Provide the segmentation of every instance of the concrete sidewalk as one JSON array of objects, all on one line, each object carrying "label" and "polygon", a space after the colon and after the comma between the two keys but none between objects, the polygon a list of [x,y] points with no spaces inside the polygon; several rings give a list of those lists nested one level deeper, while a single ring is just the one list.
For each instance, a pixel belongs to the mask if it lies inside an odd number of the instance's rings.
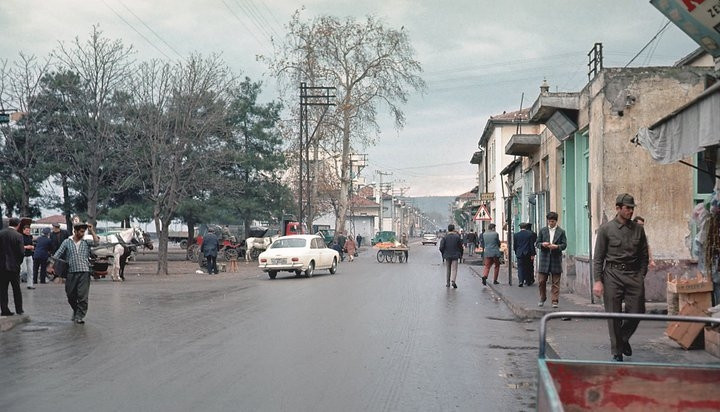
[{"label": "concrete sidewalk", "polygon": [[[571,319],[564,322],[557,319],[549,322],[546,339],[548,346],[548,357],[567,359],[607,361],[611,358],[607,320]],[[537,283],[530,286],[518,287],[517,272],[513,270],[512,286],[508,284],[508,265],[502,265],[498,279],[500,284],[494,285],[490,280],[486,287],[504,302],[519,320],[536,324],[545,314],[556,311],[601,312],[605,310],[598,299],[592,304],[589,298],[561,290],[558,309],[553,309],[548,299],[543,307],[538,307],[539,295]],[[644,321],[630,340],[633,346],[633,357],[626,357],[626,361],[639,362],[702,365],[711,364],[720,365],[720,358],[716,358],[702,349],[685,350],[665,335],[666,322]],[[477,257],[467,257],[464,263],[480,283],[484,268]],[[658,314],[666,313],[667,305],[663,303],[647,303],[647,312]],[[548,298],[551,291],[548,284]],[[492,271],[488,278],[492,279]]]}]

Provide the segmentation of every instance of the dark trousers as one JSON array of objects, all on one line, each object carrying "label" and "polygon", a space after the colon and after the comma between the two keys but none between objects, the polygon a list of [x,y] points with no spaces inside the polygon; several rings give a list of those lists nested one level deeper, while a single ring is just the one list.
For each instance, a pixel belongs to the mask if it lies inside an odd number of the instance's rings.
[{"label": "dark trousers", "polygon": [[46,271],[47,267],[47,259],[41,259],[33,259],[33,280],[35,284],[38,283],[38,273],[40,278],[40,283],[46,283],[47,273]]},{"label": "dark trousers", "polygon": [[[603,292],[604,305],[606,312],[622,312],[622,303],[625,302],[625,313],[645,313],[644,277],[637,273],[628,272],[606,267],[603,282],[604,294]],[[621,355],[625,346],[639,325],[639,320],[618,320],[612,319],[608,321],[611,344],[611,353],[614,355]]]},{"label": "dark trousers", "polygon": [[9,305],[8,289],[9,285],[12,285],[14,304],[17,313],[23,313],[22,296],[20,286],[20,279],[19,272],[14,272],[0,271],[0,311],[6,315],[10,314]]},{"label": "dark trousers", "polygon": [[68,301],[73,310],[73,319],[82,319],[86,316],[88,308],[88,301],[90,282],[90,272],[70,272],[67,276],[65,285],[65,289]]},{"label": "dark trousers", "polygon": [[208,274],[218,273],[216,261],[217,260],[217,256],[208,255],[206,256],[207,264]]},{"label": "dark trousers", "polygon": [[523,284],[530,285],[534,283],[533,268],[533,262],[531,256],[526,256],[522,257],[517,257],[518,276],[519,284]]}]

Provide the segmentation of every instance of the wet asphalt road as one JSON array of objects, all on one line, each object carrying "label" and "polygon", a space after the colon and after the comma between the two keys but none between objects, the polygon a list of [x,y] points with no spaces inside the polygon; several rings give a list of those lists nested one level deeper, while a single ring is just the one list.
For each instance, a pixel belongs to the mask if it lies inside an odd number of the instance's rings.
[{"label": "wet asphalt road", "polygon": [[86,325],[72,325],[62,285],[39,285],[35,291],[22,290],[32,322],[0,334],[0,411],[200,411],[534,411],[537,334],[534,324],[515,322],[509,310],[461,264],[457,290],[444,287],[444,274],[436,247],[412,245],[409,264],[377,264],[373,249],[368,249],[353,263],[343,262],[335,276],[321,271],[311,278],[296,278],[286,271],[273,281],[249,265],[241,264],[240,274],[129,277],[127,282],[96,281],[91,284],[89,312]]}]

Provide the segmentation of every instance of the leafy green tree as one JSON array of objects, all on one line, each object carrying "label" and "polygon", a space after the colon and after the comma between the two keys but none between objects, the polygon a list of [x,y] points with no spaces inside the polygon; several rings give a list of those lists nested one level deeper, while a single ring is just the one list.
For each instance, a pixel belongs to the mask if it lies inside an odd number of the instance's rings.
[{"label": "leafy green tree", "polygon": [[76,37],[70,45],[61,44],[53,55],[58,63],[59,71],[73,74],[76,78],[72,98],[63,100],[73,128],[63,130],[66,140],[59,153],[67,163],[68,176],[73,183],[79,187],[87,201],[86,213],[90,222],[95,223],[100,212],[99,205],[113,193],[123,191],[132,185],[136,175],[118,172],[125,164],[124,140],[126,136],[123,130],[127,125],[122,108],[129,96],[124,90],[133,68],[133,48],[125,46],[121,40],[112,40],[104,36],[98,26],[93,26],[88,39],[83,41]]},{"label": "leafy green tree", "polygon": [[261,82],[253,82],[247,77],[231,93],[227,122],[233,138],[228,146],[231,162],[222,172],[226,187],[220,188],[225,194],[222,200],[228,210],[232,210],[244,220],[246,237],[248,234],[252,220],[276,220],[292,208],[292,199],[289,189],[282,183],[280,178],[286,167],[286,161],[281,149],[283,142],[278,126],[282,106],[274,101],[261,105],[258,101],[262,86]]}]

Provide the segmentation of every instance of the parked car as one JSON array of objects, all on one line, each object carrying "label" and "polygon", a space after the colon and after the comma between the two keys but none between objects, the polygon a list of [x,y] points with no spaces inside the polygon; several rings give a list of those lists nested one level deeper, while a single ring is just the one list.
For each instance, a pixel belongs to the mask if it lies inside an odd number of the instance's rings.
[{"label": "parked car", "polygon": [[340,256],[338,252],[327,247],[322,237],[315,235],[294,235],[280,237],[271,244],[268,249],[260,254],[258,258],[259,268],[268,273],[270,279],[275,279],[278,272],[283,271],[294,272],[297,277],[304,273],[308,277],[312,277],[316,269],[328,269],[331,274],[336,274]]},{"label": "parked car", "polygon": [[397,237],[396,232],[392,231],[379,231],[381,232],[377,232],[375,236],[371,239],[371,245],[375,245],[375,244],[383,242],[393,242],[397,240]]},{"label": "parked car", "polygon": [[422,238],[422,243],[423,245],[430,244],[437,245],[438,240],[437,236],[433,233],[425,233]]}]

